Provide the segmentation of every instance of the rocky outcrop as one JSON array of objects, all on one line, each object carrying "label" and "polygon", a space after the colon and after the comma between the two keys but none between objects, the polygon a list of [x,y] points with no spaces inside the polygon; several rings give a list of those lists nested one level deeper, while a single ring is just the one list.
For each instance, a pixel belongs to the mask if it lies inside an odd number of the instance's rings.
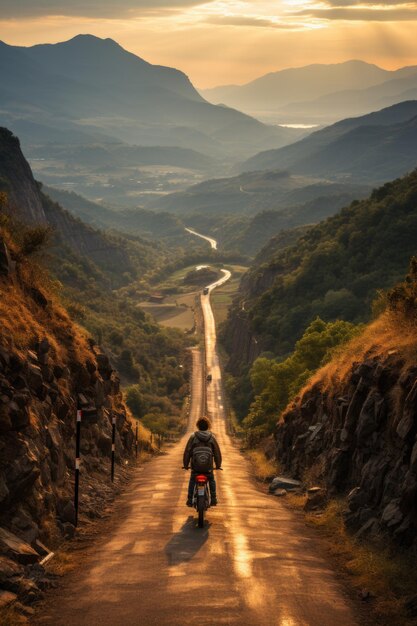
[{"label": "rocky outcrop", "polygon": [[350,373],[344,381],[330,386],[320,379],[289,407],[278,425],[276,435],[277,455],[282,467],[296,477],[311,482],[319,481],[332,496],[343,494],[347,496],[346,525],[360,537],[366,535],[386,536],[400,544],[417,546],[417,366],[406,366],[395,350],[387,355],[373,358],[353,365]]},{"label": "rocky outcrop", "polygon": [[[125,272],[135,276],[136,271],[126,246],[126,241],[88,226],[55,203],[42,192],[42,185],[35,180],[30,167],[21,150],[19,140],[8,129],[0,128],[0,192],[5,197],[0,199],[0,206],[12,219],[15,224],[24,224],[29,227],[34,226],[50,227],[53,234],[49,252],[63,259],[90,265],[91,271],[103,281],[103,273],[111,273],[116,284],[115,276],[122,277]],[[0,276],[4,271],[6,257],[0,241]],[[147,248],[143,242],[142,247]]]},{"label": "rocky outcrop", "polygon": [[31,170],[21,151],[19,141],[8,129],[0,128],[0,191],[6,191],[8,198],[7,209],[11,216],[27,223],[32,224],[46,224],[47,220],[44,211],[37,184],[33,177]]},{"label": "rocky outcrop", "polygon": [[235,303],[235,304],[229,315],[227,324],[222,330],[220,335],[222,343],[225,347],[229,356],[227,364],[227,368],[232,374],[237,375],[242,374],[248,367],[261,353],[261,346],[254,334],[252,330],[248,315],[244,309],[244,304]]},{"label": "rocky outcrop", "polygon": [[0,350],[0,523],[30,543],[38,539],[48,543],[52,531],[56,529],[63,535],[71,531],[66,524],[74,524],[72,504],[72,481],[75,456],[75,430],[77,405],[86,410],[83,422],[81,447],[84,472],[108,472],[111,435],[111,415],[116,416],[116,450],[119,460],[130,455],[133,441],[133,434],[120,393],[119,381],[106,356],[94,348],[84,363],[75,361],[64,363],[55,356],[48,339],[42,338],[25,352],[9,347]]}]

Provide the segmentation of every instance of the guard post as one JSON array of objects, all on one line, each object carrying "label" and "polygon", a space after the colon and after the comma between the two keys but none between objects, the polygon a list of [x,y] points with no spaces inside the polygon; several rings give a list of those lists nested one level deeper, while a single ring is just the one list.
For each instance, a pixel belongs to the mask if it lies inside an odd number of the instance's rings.
[{"label": "guard post", "polygon": [[81,462],[80,455],[81,426],[82,418],[82,410],[78,404],[76,422],[76,439],[75,462],[75,474],[74,497],[75,519],[75,526],[79,525],[78,524],[79,497],[79,485],[80,463]]},{"label": "guard post", "polygon": [[113,412],[111,413],[112,417],[112,436],[111,457],[111,481],[114,482],[115,457],[115,444],[116,422],[116,418]]}]

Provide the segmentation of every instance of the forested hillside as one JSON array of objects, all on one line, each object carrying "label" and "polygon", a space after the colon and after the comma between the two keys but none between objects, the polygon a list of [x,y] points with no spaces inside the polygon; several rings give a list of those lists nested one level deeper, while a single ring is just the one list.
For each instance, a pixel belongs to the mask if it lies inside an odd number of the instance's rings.
[{"label": "forested hillside", "polygon": [[244,385],[240,376],[246,376],[251,365],[260,354],[281,360],[293,350],[295,343],[317,316],[327,323],[340,319],[355,324],[369,320],[373,312],[383,306],[383,297],[377,293],[394,285],[404,274],[410,258],[415,252],[417,232],[417,171],[405,177],[394,181],[374,191],[368,199],[355,202],[332,217],[308,230],[295,245],[281,250],[280,240],[276,241],[276,253],[272,241],[242,281],[239,296],[230,313],[222,333],[223,341],[230,355],[229,370],[238,377],[234,386],[241,416],[245,415],[251,398],[251,385],[246,377]]}]

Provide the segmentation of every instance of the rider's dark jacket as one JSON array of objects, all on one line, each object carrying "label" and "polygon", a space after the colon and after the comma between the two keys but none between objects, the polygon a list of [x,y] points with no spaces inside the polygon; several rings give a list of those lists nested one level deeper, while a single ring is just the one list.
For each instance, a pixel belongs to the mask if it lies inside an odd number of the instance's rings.
[{"label": "rider's dark jacket", "polygon": [[200,446],[209,446],[212,448],[213,452],[214,461],[216,468],[221,468],[222,457],[219,445],[213,434],[209,431],[197,431],[190,436],[185,449],[183,457],[183,467],[188,468],[192,458],[193,448]]}]

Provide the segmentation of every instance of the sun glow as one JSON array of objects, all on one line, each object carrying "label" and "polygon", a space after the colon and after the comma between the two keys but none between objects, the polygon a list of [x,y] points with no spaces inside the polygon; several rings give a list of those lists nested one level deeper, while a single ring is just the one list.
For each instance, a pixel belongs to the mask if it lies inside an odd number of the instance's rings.
[{"label": "sun glow", "polygon": [[123,0],[113,4],[92,0],[87,4],[77,0],[69,4],[61,0],[50,0],[47,8],[33,0],[33,11],[30,15],[31,0],[26,1],[23,8],[12,0],[2,0],[2,16],[0,20],[0,38],[10,44],[29,45],[41,42],[58,42],[86,32],[102,37],[111,37],[129,50],[154,63],[179,67],[201,88],[226,83],[243,83],[265,73],[286,67],[317,63],[341,62],[355,57],[391,69],[404,65],[412,65],[417,63],[417,47],[415,43],[415,29],[417,25],[417,2],[374,2],[347,0],[218,0],[203,2],[196,0],[159,0],[156,4],[150,0]]}]

